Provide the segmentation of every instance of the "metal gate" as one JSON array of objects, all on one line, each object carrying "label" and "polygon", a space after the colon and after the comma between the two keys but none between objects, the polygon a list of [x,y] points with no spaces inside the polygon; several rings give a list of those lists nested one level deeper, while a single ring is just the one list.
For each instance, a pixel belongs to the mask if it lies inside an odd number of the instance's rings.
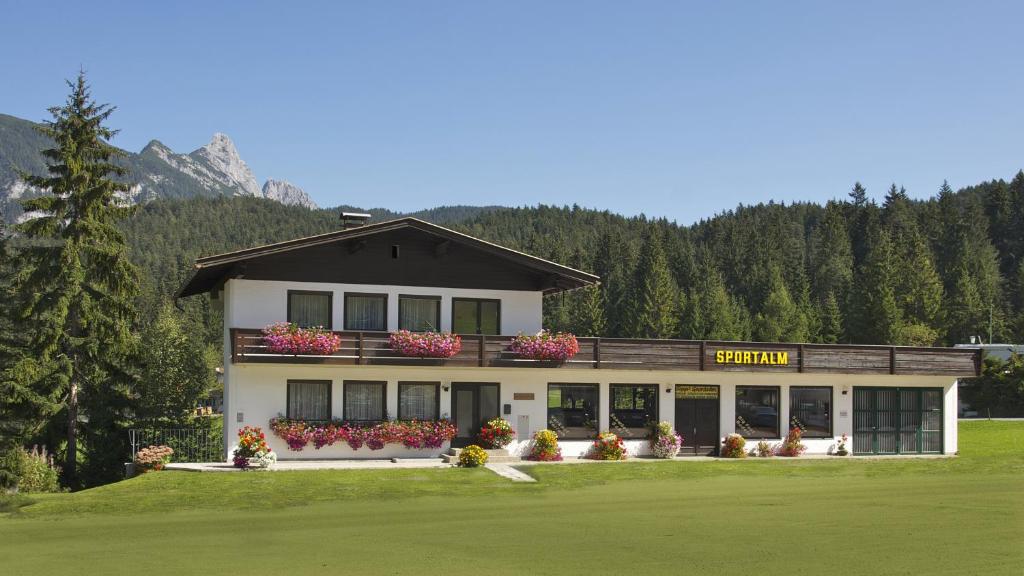
[{"label": "metal gate", "polygon": [[853,454],[884,454],[943,453],[943,390],[933,388],[880,388],[854,387],[854,421]]}]

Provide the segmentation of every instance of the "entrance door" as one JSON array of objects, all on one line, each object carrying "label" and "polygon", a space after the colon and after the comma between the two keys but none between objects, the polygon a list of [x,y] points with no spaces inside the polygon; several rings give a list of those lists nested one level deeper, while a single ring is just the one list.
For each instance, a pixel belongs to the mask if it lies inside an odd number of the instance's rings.
[{"label": "entrance door", "polygon": [[452,441],[452,447],[463,447],[474,443],[478,432],[484,423],[499,416],[499,383],[452,383],[451,407],[452,419],[457,431],[456,436]]},{"label": "entrance door", "polygon": [[720,408],[719,387],[710,385],[677,385],[675,389],[675,430],[684,438],[679,455],[717,455],[719,445],[719,412]]},{"label": "entrance door", "polygon": [[942,453],[943,439],[942,389],[909,388],[874,388],[854,387],[854,426],[853,449],[855,454]]}]

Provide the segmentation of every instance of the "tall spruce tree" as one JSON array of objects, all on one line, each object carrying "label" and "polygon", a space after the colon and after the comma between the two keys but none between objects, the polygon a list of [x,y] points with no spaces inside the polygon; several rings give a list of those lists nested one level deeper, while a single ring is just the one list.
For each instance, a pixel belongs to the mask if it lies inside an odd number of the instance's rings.
[{"label": "tall spruce tree", "polygon": [[844,336],[843,321],[841,310],[838,300],[832,291],[826,297],[819,314],[821,321],[821,327],[819,340],[823,343],[834,344],[839,343]]},{"label": "tall spruce tree", "polygon": [[689,291],[681,325],[680,336],[684,338],[719,340],[745,340],[750,338],[750,328],[748,319],[744,316],[744,308],[728,291],[721,273],[714,264],[709,253],[704,249],[701,256],[695,286]]},{"label": "tall spruce tree", "polygon": [[[127,366],[136,344],[131,331],[138,283],[135,269],[128,260],[124,238],[116,224],[130,212],[118,197],[130,187],[113,179],[126,173],[112,161],[120,152],[107,143],[116,133],[105,125],[114,108],[93,101],[83,72],[69,85],[71,92],[64,106],[50,108],[52,118],[40,129],[55,145],[42,152],[49,164],[47,175],[22,174],[25,183],[51,193],[23,202],[24,211],[38,215],[16,227],[27,243],[19,252],[18,291],[26,297],[19,311],[20,320],[31,328],[29,343],[31,362],[20,367],[17,379],[43,397],[55,389],[61,394],[65,439],[63,471],[65,484],[76,486],[116,477],[116,465],[125,455],[116,448],[123,443],[123,420],[127,413],[131,378]],[[89,472],[88,477],[79,477],[80,459]]]},{"label": "tall spruce tree", "polygon": [[794,301],[783,279],[779,269],[775,266],[771,273],[770,291],[768,296],[754,320],[753,335],[756,340],[768,342],[806,342],[809,338],[809,320],[799,306]]},{"label": "tall spruce tree", "polygon": [[654,226],[649,226],[645,235],[630,293],[630,316],[627,321],[628,336],[640,338],[670,338],[675,334],[679,301],[677,288],[668,267],[667,259],[663,250],[660,230]]},{"label": "tall spruce tree", "polygon": [[571,319],[571,330],[575,335],[598,337],[604,336],[606,327],[605,318],[605,312],[604,291],[598,286],[589,286],[575,291],[572,296],[574,301],[573,312]]},{"label": "tall spruce tree", "polygon": [[868,344],[893,344],[898,342],[901,335],[902,321],[896,293],[898,268],[889,230],[874,226],[868,231],[869,249],[865,261],[860,267],[856,276],[852,312],[857,315],[850,323],[852,331],[852,340],[857,343]]}]

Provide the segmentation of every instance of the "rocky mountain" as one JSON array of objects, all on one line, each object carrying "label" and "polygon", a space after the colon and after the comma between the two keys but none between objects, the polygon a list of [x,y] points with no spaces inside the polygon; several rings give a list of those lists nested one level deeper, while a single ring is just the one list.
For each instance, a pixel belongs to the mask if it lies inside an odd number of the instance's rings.
[{"label": "rocky mountain", "polygon": [[[138,153],[128,152],[118,162],[128,169],[125,181],[133,183],[128,199],[134,202],[145,202],[162,198],[221,197],[243,196],[272,199],[283,204],[316,208],[316,204],[302,189],[288,182],[270,179],[261,187],[250,168],[242,159],[231,139],[226,134],[216,133],[208,144],[188,154],[179,154],[157,140],[153,140]],[[40,191],[25,186],[18,177],[18,170],[39,174],[45,173],[46,165],[39,151],[50,146],[49,140],[37,131],[35,123],[0,113],[0,216],[6,222],[14,222],[22,213],[19,200],[39,195]]]}]

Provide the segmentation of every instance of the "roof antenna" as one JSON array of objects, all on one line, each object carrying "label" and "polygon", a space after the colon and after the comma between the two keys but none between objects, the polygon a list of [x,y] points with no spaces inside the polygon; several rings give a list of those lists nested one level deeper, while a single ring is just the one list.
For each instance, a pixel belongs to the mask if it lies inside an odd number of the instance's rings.
[{"label": "roof antenna", "polygon": [[342,229],[345,230],[358,227],[364,225],[371,217],[369,213],[342,212],[340,215],[340,220],[342,225]]}]

